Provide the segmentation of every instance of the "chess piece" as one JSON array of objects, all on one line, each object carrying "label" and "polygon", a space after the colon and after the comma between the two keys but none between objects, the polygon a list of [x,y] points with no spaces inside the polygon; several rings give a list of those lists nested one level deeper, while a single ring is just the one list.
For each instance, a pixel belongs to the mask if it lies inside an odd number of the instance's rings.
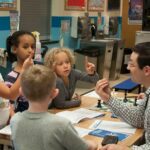
[{"label": "chess piece", "polygon": [[127,96],[127,91],[125,91],[125,96],[123,102],[127,103],[126,102],[128,101]]},{"label": "chess piece", "polygon": [[135,97],[135,100],[133,105],[136,106],[137,106],[137,97]]},{"label": "chess piece", "polygon": [[98,100],[97,106],[98,108],[102,108],[101,104],[101,100]]}]

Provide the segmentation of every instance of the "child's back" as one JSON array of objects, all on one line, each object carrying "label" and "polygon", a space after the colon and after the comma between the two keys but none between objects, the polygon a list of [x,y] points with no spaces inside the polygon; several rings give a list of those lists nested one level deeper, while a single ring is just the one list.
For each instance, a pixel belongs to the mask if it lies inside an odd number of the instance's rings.
[{"label": "child's back", "polygon": [[33,113],[26,111],[25,111],[21,113],[17,113],[13,118],[11,122],[12,129],[12,137],[16,150],[49,150],[47,149],[56,150],[82,150],[86,150],[88,149],[88,145],[78,136],[75,130],[72,126],[69,121],[65,119],[49,113],[47,112],[37,113]]}]

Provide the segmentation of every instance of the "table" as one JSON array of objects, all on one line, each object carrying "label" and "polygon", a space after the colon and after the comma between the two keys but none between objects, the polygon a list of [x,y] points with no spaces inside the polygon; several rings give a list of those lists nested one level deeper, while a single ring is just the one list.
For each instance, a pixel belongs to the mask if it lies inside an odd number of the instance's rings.
[{"label": "table", "polygon": [[[87,128],[95,121],[93,120],[99,119],[113,121],[120,121],[120,120],[115,118],[111,118],[111,113],[109,112],[105,112],[105,116],[103,117],[98,118],[94,119],[88,119],[81,122],[77,124],[77,126],[85,128]],[[132,145],[141,137],[143,133],[143,129],[137,129],[135,133],[131,136],[130,136],[126,139],[118,143],[118,144],[122,144],[127,146],[131,146]],[[80,107],[72,108],[66,110],[74,110],[80,108],[87,108],[94,105],[97,105],[97,98],[93,98],[85,96],[82,96],[82,103]],[[0,133],[0,144],[8,145],[12,145],[11,144],[10,136],[5,135],[1,135]],[[103,138],[98,137],[90,135],[87,135],[83,138],[94,141],[97,143],[98,143],[99,147],[101,147],[101,142]],[[52,109],[48,111],[52,113],[56,113],[64,110],[59,109]],[[119,94],[119,95],[123,95],[121,94],[123,93]],[[135,95],[134,93],[133,96]]]}]

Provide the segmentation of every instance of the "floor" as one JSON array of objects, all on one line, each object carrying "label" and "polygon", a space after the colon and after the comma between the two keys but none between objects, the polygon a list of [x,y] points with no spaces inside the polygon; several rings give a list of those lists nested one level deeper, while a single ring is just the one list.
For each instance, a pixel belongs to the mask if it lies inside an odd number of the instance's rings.
[{"label": "floor", "polygon": [[[120,74],[120,75],[119,79],[111,81],[110,82],[110,87],[112,87],[117,84],[129,78],[130,78],[130,74]],[[77,87],[75,91],[75,93],[78,93],[80,95],[89,91],[94,88],[79,88]]]}]

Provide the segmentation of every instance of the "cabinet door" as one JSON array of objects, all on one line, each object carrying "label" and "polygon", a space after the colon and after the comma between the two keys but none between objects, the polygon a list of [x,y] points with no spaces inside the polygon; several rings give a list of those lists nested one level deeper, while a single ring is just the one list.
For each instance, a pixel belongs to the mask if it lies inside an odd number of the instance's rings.
[{"label": "cabinet door", "polygon": [[144,0],[143,3],[143,15],[142,26],[142,30],[145,31],[150,31],[150,1],[148,0]]}]

